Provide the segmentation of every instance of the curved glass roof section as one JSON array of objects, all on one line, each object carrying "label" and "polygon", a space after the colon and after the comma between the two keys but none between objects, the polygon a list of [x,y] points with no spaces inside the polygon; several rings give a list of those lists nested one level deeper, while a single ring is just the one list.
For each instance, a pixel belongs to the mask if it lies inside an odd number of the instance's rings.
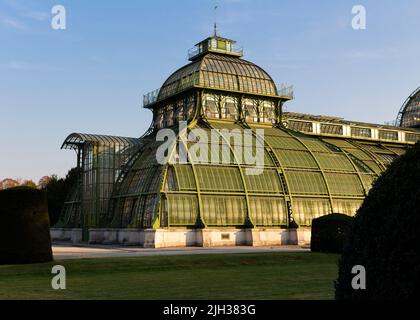
[{"label": "curved glass roof section", "polygon": [[420,128],[420,87],[413,92],[405,102],[402,107],[399,114],[399,124],[401,127]]},{"label": "curved glass roof section", "polygon": [[141,145],[142,143],[141,139],[135,138],[115,136],[103,135],[90,134],[76,133],[72,133],[66,138],[61,147],[61,149],[78,149],[81,145],[88,144],[93,144],[114,145]]},{"label": "curved glass roof section", "polygon": [[[149,143],[126,174],[117,193],[112,196],[113,206],[114,227],[130,228],[179,227],[197,226],[198,220],[206,226],[225,227],[243,227],[251,223],[255,226],[281,226],[290,225],[287,211],[291,209],[293,220],[300,226],[309,226],[314,218],[334,212],[354,215],[364,199],[376,177],[386,169],[387,165],[406,149],[402,146],[389,146],[379,143],[358,141],[353,139],[325,138],[309,136],[292,130],[260,125],[249,126],[221,121],[208,121],[196,126],[211,134],[210,129],[239,129],[251,128],[254,136],[253,144],[255,149],[256,129],[264,129],[264,169],[261,175],[247,175],[245,169],[252,168],[235,155],[233,143],[228,150],[220,148],[219,160],[224,156],[231,160],[227,163],[202,163],[196,154],[190,153],[186,162],[175,161],[162,165],[156,164],[155,155],[160,143],[154,141]],[[173,160],[177,160],[177,146],[181,143],[179,139],[170,151]],[[218,130],[221,141],[230,139],[223,131]],[[243,153],[252,153],[252,146],[244,145]]]},{"label": "curved glass roof section", "polygon": [[193,87],[200,87],[239,92],[270,96],[277,96],[277,89],[275,84],[271,77],[260,67],[250,62],[237,57],[214,53],[208,53],[197,60],[185,66],[174,73],[167,79],[160,89],[157,100],[161,100]]}]

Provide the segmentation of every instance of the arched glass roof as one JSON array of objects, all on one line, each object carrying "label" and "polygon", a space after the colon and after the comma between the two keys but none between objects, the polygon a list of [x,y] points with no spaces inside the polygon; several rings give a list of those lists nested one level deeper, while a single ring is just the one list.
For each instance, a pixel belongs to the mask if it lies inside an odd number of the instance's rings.
[{"label": "arched glass roof", "polygon": [[[309,226],[313,218],[334,212],[353,215],[362,203],[373,182],[399,154],[404,153],[404,146],[390,148],[384,144],[350,139],[326,138],[310,136],[288,129],[275,128],[262,125],[249,125],[255,136],[256,129],[264,129],[264,169],[261,175],[246,175],[246,169],[251,167],[235,156],[234,145],[228,151],[220,149],[220,159],[224,156],[231,160],[227,163],[200,163],[200,157],[193,153],[189,154],[187,162],[177,161],[163,165],[157,164],[155,154],[161,143],[153,141],[146,146],[122,181],[120,190],[112,197],[113,207],[114,227],[131,228],[174,227],[195,226],[199,220],[207,226],[226,227],[239,227],[247,225],[248,218],[254,226],[280,226],[289,224],[289,213],[290,209],[295,222],[302,226]],[[220,129],[236,130],[245,130],[245,125],[216,120],[195,125],[210,134],[211,129],[217,129],[222,140],[229,140]],[[243,154],[254,152],[252,147],[244,146]],[[176,145],[168,152],[176,158]]]},{"label": "arched glass roof", "polygon": [[61,147],[61,149],[77,149],[81,146],[85,144],[97,144],[110,145],[114,144],[123,145],[140,145],[142,144],[141,140],[137,138],[133,138],[125,137],[104,135],[90,134],[76,133],[72,133],[66,138]]},{"label": "arched glass roof", "polygon": [[166,80],[159,91],[158,100],[161,100],[187,89],[195,86],[222,90],[235,91],[260,95],[273,96],[277,96],[277,89],[275,84],[271,77],[260,67],[250,62],[237,57],[214,53],[209,53],[176,71]]}]

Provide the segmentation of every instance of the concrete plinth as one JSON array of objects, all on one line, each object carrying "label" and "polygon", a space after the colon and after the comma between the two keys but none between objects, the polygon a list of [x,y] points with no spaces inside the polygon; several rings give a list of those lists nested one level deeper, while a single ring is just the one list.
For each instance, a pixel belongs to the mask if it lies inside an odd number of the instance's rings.
[{"label": "concrete plinth", "polygon": [[147,240],[144,246],[147,247],[157,248],[176,247],[201,246],[201,243],[198,229],[158,229],[156,230],[147,230]]},{"label": "concrete plinth", "polygon": [[54,241],[67,241],[76,244],[81,242],[82,240],[82,229],[76,228],[72,229],[60,228],[51,228],[50,230],[51,240]]},{"label": "concrete plinth", "polygon": [[[310,228],[289,229],[275,228],[255,228],[251,229],[221,228],[190,229],[184,228],[156,229],[96,229],[89,229],[89,243],[94,244],[116,244],[130,246],[138,246],[148,248],[193,247],[191,246],[206,247],[243,246],[268,246],[291,245],[306,245],[310,244],[311,231]],[[82,229],[59,229],[55,228],[50,230],[53,241],[69,241],[73,243],[79,243],[82,239]]]},{"label": "concrete plinth", "polygon": [[300,246],[306,245],[310,245],[311,239],[311,228],[300,228],[298,229],[288,229],[287,231],[287,235],[285,238],[289,240],[287,240],[289,245],[302,245]]},{"label": "concrete plinth", "polygon": [[206,229],[199,229],[199,232],[201,232],[201,246],[206,247],[234,246],[239,245],[237,246],[249,245],[249,238],[247,235],[249,230],[245,229],[225,228],[216,229],[212,228]]},{"label": "concrete plinth", "polygon": [[289,245],[288,232],[286,229],[274,228],[269,228],[265,229],[247,229],[249,241],[248,239],[249,245],[256,246],[260,246],[283,245]]}]

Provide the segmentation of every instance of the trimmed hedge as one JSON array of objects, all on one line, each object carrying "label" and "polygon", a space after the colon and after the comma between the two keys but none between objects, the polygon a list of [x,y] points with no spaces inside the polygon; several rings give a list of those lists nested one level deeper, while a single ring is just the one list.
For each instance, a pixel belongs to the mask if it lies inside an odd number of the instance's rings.
[{"label": "trimmed hedge", "polygon": [[[414,299],[420,297],[420,144],[418,143],[405,154],[397,159],[376,182],[356,215],[351,231],[345,245],[339,265],[339,276],[336,282],[336,299],[344,300],[373,300]],[[362,265],[366,271],[366,290],[354,290],[351,285],[354,275],[350,272],[355,265]]]},{"label": "trimmed hedge", "polygon": [[53,259],[51,245],[47,200],[45,191],[30,188],[20,187],[1,191],[0,193],[0,264],[9,264],[34,263],[51,261]]},{"label": "trimmed hedge", "polygon": [[319,252],[342,253],[344,244],[345,237],[347,236],[351,225],[353,221],[353,218],[347,215],[335,213],[317,218],[312,221],[311,240],[311,251],[315,252]]}]

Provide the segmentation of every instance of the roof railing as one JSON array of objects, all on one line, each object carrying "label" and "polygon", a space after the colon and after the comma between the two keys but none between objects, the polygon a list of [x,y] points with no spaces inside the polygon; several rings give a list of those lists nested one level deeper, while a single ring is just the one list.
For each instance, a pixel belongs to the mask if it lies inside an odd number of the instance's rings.
[{"label": "roof railing", "polygon": [[201,50],[197,47],[194,47],[188,50],[188,59],[190,59],[198,55],[200,51]]},{"label": "roof railing", "polygon": [[[281,86],[277,86],[278,96],[285,98],[287,98],[291,100],[294,99],[294,89],[293,85],[289,86],[288,86],[284,84],[279,85]],[[146,107],[155,103],[158,101],[159,94],[160,92],[160,88],[159,88],[148,93],[143,96],[143,106]],[[258,94],[259,93],[249,91],[244,93],[254,94]]]},{"label": "roof railing", "polygon": [[225,48],[223,49],[216,46],[218,45],[212,45],[210,42],[208,45],[198,46],[196,46],[188,50],[188,59],[190,60],[195,57],[203,53],[209,52],[217,52],[231,54],[236,54],[241,56],[245,53],[242,47],[237,48],[232,45],[229,49]]},{"label": "roof railing", "polygon": [[143,106],[146,107],[156,102],[157,102],[160,90],[160,88],[155,90],[154,90],[144,95],[143,96]]},{"label": "roof railing", "polygon": [[281,86],[277,86],[278,95],[284,97],[286,97],[292,100],[293,98],[294,100],[294,86],[292,85],[288,86],[283,83],[279,85]]},{"label": "roof railing", "polygon": [[228,53],[226,54],[232,53],[237,54],[242,56],[243,54],[243,49],[242,47],[238,48],[231,48],[228,52],[226,49],[222,49],[215,47],[202,48],[196,47],[192,47],[188,52],[188,59],[190,60],[195,57],[203,53],[208,52],[215,52]]}]

